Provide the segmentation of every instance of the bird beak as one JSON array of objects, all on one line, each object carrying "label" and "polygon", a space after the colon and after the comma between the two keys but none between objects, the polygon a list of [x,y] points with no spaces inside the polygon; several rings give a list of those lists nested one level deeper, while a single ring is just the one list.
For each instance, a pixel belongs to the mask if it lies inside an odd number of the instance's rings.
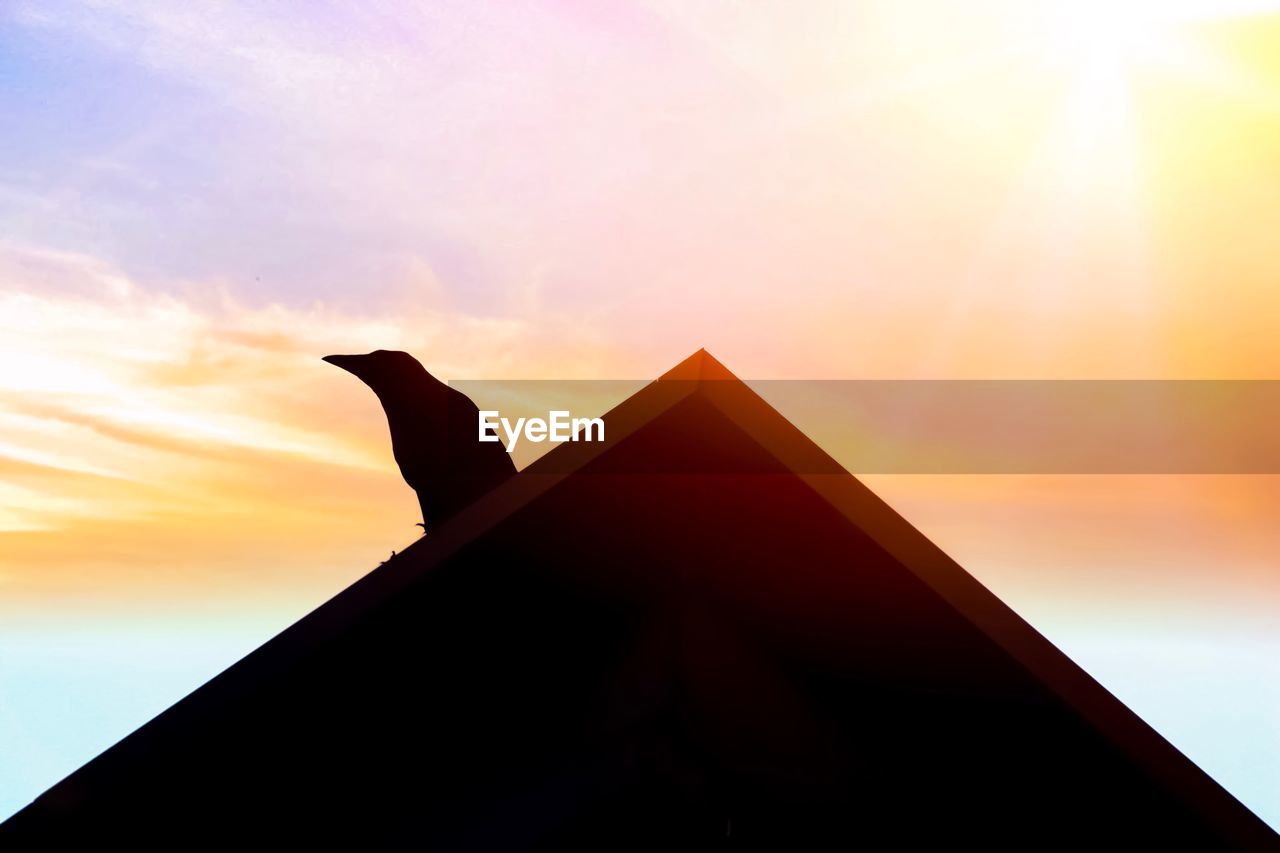
[{"label": "bird beak", "polygon": [[360,375],[360,367],[362,363],[367,357],[362,355],[329,355],[323,357],[323,361],[334,365],[358,376]]}]

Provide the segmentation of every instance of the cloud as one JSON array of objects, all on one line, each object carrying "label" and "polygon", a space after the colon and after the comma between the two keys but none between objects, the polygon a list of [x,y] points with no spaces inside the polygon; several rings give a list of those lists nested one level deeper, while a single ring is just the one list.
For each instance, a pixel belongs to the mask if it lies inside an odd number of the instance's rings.
[{"label": "cloud", "polygon": [[0,456],[6,487],[0,491],[0,564],[15,597],[93,590],[106,595],[128,595],[147,588],[173,591],[175,553],[188,591],[224,582],[230,554],[284,585],[303,566],[313,566],[312,578],[351,576],[369,565],[361,550],[411,537],[416,504],[394,468],[380,408],[364,386],[319,360],[324,353],[398,347],[415,353],[442,378],[580,374],[616,365],[616,355],[590,333],[408,306],[402,314],[354,314],[320,304],[298,309],[275,304],[248,307],[219,286],[186,286],[187,297],[147,289],[98,258],[11,245],[0,245],[0,364]]},{"label": "cloud", "polygon": [[[1030,376],[1063,377],[1263,375],[1274,360],[1272,251],[1241,250],[1241,233],[1270,237],[1274,220],[1255,191],[1231,193],[1190,181],[1163,203],[1184,230],[1162,247],[1172,283],[1133,313],[1115,310],[1120,296],[1144,292],[1113,233],[1060,257],[1040,237],[1060,233],[1055,180],[1017,186],[1047,127],[1061,86],[1030,67],[993,76],[942,56],[922,74],[919,58],[984,22],[966,6],[921,21],[916,4],[877,3],[865,19],[723,4],[593,4],[590,11],[553,4],[304,5],[122,3],[53,1],[5,4],[0,20],[45,49],[28,58],[31,85],[13,89],[19,134],[0,180],[0,217],[12,242],[0,247],[0,358],[22,368],[0,372],[0,462],[26,492],[6,503],[7,525],[58,535],[87,530],[119,540],[120,571],[163,573],[168,556],[146,554],[146,536],[221,550],[217,537],[243,540],[249,563],[291,562],[287,530],[347,513],[370,548],[412,525],[412,508],[393,470],[377,405],[359,384],[318,362],[323,353],[393,347],[414,351],[443,377],[650,377],[702,345],[745,376]],[[0,558],[26,584],[73,583],[73,549],[58,547],[57,571],[36,572],[32,549]],[[1167,176],[1203,176],[1215,157],[1181,156],[1188,133],[1157,133],[1167,154]],[[1269,151],[1221,147],[1251,168]],[[1092,231],[1110,232],[1107,219],[1075,207]],[[1036,286],[1048,258],[1055,287]]]}]

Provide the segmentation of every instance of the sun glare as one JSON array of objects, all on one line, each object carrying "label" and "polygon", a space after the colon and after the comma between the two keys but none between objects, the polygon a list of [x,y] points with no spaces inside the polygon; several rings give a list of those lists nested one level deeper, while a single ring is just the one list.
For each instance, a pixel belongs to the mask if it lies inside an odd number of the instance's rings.
[{"label": "sun glare", "polygon": [[1052,59],[1067,63],[1090,65],[1102,64],[1114,66],[1144,61],[1152,57],[1159,40],[1159,30],[1170,23],[1161,10],[1161,4],[1118,4],[1092,0],[1084,0],[1055,10],[1046,21],[1045,41]]},{"label": "sun glare", "polygon": [[1042,58],[1068,73],[1095,75],[1101,72],[1116,74],[1151,70],[1160,66],[1177,65],[1184,47],[1185,29],[1189,24],[1234,14],[1230,4],[1191,0],[1118,0],[1074,0],[1074,2],[1046,4],[1037,21],[1040,36],[1031,41],[1044,54]]}]

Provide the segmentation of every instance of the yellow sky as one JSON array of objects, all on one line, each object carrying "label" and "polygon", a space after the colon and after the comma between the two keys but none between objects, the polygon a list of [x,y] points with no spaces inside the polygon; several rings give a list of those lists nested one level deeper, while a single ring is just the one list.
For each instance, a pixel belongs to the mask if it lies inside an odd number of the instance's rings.
[{"label": "yellow sky", "polygon": [[[9,175],[3,186],[14,233],[0,255],[0,537],[0,583],[5,602],[128,601],[137,596],[331,593],[412,534],[413,505],[392,468],[380,414],[366,389],[318,361],[326,352],[405,348],[443,377],[647,378],[705,345],[743,377],[1273,378],[1280,363],[1280,253],[1280,20],[1266,3],[988,3],[874,3],[796,10],[656,2],[587,19],[539,13],[528,24],[556,54],[473,44],[478,56],[506,57],[526,89],[504,90],[498,60],[398,50],[404,26],[422,39],[468,22],[369,19],[305,30],[242,10],[124,15],[109,3],[86,18],[58,5],[17,7],[16,23],[34,37],[89,45],[130,87],[178,85],[186,118],[118,127],[118,142],[76,153],[44,187]],[[900,496],[925,508],[939,531],[952,522],[928,488]],[[599,80],[561,62],[564,47],[595,58]],[[968,496],[994,507],[1026,498],[971,485]],[[1075,506],[1089,506],[1112,487],[1066,490]],[[199,132],[207,112],[228,140],[225,151]],[[359,82],[362,97],[324,101],[344,80]],[[1060,498],[1033,503],[1055,518],[1069,517]],[[38,175],[48,162],[14,160]]]},{"label": "yellow sky", "polygon": [[494,373],[517,376],[541,369],[567,376],[611,366],[608,349],[588,336],[503,320],[481,321],[417,311],[372,320],[325,309],[246,308],[224,293],[203,293],[187,299],[145,293],[116,271],[82,256],[9,251],[0,260],[8,288],[0,294],[0,360],[12,367],[0,377],[0,537],[0,580],[7,605],[122,605],[133,597],[287,597],[301,589],[334,591],[372,566],[372,559],[412,538],[416,508],[394,468],[381,411],[365,387],[319,360],[324,353],[380,346],[417,351],[447,377]]}]

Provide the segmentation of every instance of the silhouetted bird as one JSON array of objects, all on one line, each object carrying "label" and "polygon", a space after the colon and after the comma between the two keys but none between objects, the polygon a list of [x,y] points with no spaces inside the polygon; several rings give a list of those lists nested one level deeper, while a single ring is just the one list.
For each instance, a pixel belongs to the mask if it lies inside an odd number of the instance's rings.
[{"label": "silhouetted bird", "polygon": [[329,355],[323,359],[357,376],[376,393],[388,418],[394,457],[406,482],[417,492],[426,531],[433,528],[516,473],[515,468],[501,442],[486,443],[478,441],[478,409],[467,396],[434,378],[414,357],[404,352],[380,350],[362,355]]}]

